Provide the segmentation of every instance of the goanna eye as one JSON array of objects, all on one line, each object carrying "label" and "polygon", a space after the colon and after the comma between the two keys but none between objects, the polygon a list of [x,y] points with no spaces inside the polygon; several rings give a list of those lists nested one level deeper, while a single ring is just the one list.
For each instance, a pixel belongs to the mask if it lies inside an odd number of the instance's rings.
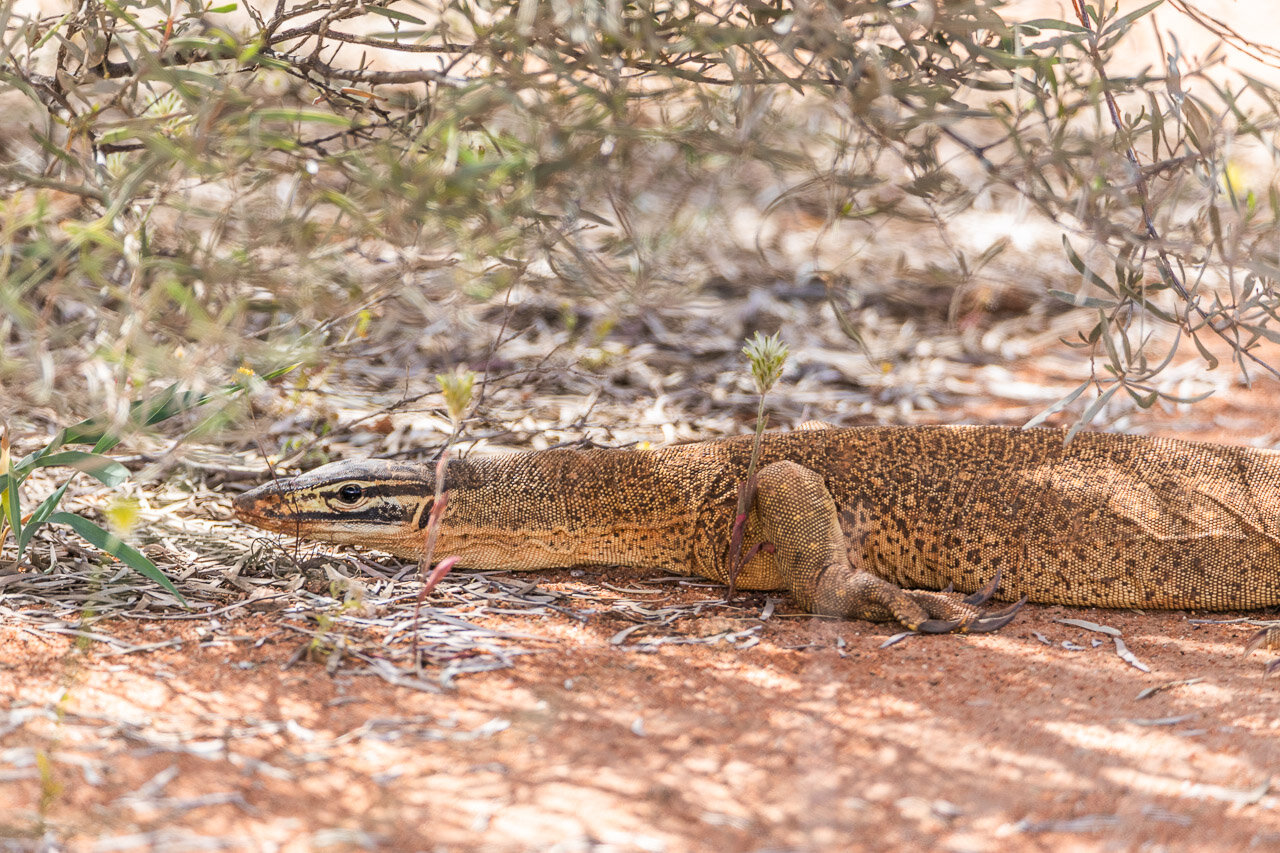
[{"label": "goanna eye", "polygon": [[359,501],[363,495],[363,490],[361,486],[349,483],[340,487],[337,494],[340,501],[344,503],[353,504]]}]

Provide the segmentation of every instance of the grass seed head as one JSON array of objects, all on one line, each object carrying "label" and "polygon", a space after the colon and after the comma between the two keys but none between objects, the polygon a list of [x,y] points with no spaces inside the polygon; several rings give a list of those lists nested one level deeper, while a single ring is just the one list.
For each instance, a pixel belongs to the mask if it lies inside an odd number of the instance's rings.
[{"label": "grass seed head", "polygon": [[742,349],[749,362],[752,375],[759,393],[764,394],[770,390],[779,378],[788,355],[788,346],[781,341],[778,332],[766,337],[756,330],[752,339],[748,340]]}]

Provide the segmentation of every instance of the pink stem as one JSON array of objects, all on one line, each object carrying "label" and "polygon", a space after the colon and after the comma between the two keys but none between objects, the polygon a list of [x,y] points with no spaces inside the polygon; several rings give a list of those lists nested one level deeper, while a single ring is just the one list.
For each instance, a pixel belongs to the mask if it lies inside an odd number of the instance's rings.
[{"label": "pink stem", "polygon": [[436,585],[442,580],[459,561],[459,556],[449,556],[440,562],[432,571],[425,583],[420,595],[424,596],[433,590]]}]

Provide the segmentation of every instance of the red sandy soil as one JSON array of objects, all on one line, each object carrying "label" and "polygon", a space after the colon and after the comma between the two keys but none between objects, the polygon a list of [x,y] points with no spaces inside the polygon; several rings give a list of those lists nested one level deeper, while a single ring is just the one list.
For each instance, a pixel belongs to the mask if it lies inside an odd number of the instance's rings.
[{"label": "red sandy soil", "polygon": [[[1193,624],[1186,613],[1140,614],[1031,606],[998,635],[920,637],[880,649],[891,628],[791,615],[768,620],[755,647],[665,646],[646,654],[608,642],[624,622],[547,622],[539,632],[559,641],[550,651],[521,658],[513,669],[461,678],[455,690],[436,695],[395,688],[375,678],[330,678],[318,663],[282,668],[294,647],[261,615],[237,623],[235,634],[275,639],[201,647],[193,628],[188,645],[123,657],[4,627],[0,690],[14,710],[44,712],[0,737],[0,757],[18,756],[28,746],[47,757],[47,764],[0,774],[0,833],[30,838],[44,830],[76,850],[118,838],[108,849],[185,849],[194,836],[223,839],[231,849],[547,850],[770,850],[1273,849],[1280,845],[1280,815],[1266,781],[1280,761],[1280,679],[1263,677],[1264,655],[1241,657],[1250,626]],[[1108,637],[1055,621],[1070,616],[1115,626],[1149,675],[1121,660]],[[619,571],[548,583],[627,582]],[[1140,700],[1144,688],[1202,678]],[[131,640],[154,643],[158,634],[138,625]]]}]

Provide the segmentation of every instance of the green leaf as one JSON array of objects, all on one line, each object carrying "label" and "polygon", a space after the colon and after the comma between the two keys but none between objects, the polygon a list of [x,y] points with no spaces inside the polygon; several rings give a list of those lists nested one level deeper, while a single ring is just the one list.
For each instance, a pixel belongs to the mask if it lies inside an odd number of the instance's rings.
[{"label": "green leaf", "polygon": [[1194,98],[1188,97],[1182,103],[1182,113],[1186,120],[1186,128],[1188,136],[1199,151],[1208,156],[1213,143],[1214,129],[1218,124],[1217,120],[1210,122],[1200,104],[1196,102]]},{"label": "green leaf", "polygon": [[[1100,338],[1109,361],[1109,365],[1104,365],[1104,367],[1109,367],[1113,373],[1118,374],[1123,371],[1124,367],[1128,361],[1127,359],[1122,360],[1119,352],[1116,347],[1115,336],[1110,333],[1110,327]],[[1127,340],[1126,333],[1123,327],[1118,333],[1122,340]]]},{"label": "green leaf", "polygon": [[1160,144],[1163,138],[1164,116],[1154,92],[1148,92],[1151,138],[1151,158],[1153,162],[1159,159]]},{"label": "green leaf", "polygon": [[1197,349],[1201,357],[1205,361],[1208,370],[1213,370],[1217,368],[1219,364],[1218,358],[1210,352],[1201,340],[1199,335],[1192,333],[1191,338]]},{"label": "green leaf", "polygon": [[45,524],[52,513],[57,507],[70,484],[72,480],[69,480],[43,501],[32,514],[26,525],[17,537],[18,549],[17,558],[21,560],[26,548],[39,528]]},{"label": "green leaf", "polygon": [[1280,330],[1274,329],[1262,324],[1248,323],[1241,323],[1240,326],[1255,336],[1264,338],[1272,343],[1276,343],[1280,342]]},{"label": "green leaf", "polygon": [[[281,367],[260,375],[261,378],[266,381],[273,380],[289,373],[302,366],[302,362],[297,362],[286,366]],[[240,390],[242,386],[238,384],[234,383],[223,388],[228,391]]]},{"label": "green leaf", "polygon": [[48,518],[49,523],[60,523],[69,525],[84,539],[105,552],[115,557],[145,577],[155,582],[175,596],[182,606],[188,606],[184,598],[172,583],[155,565],[151,560],[139,551],[91,521],[68,512],[55,512]]},{"label": "green leaf", "polygon": [[[176,83],[184,83],[193,85],[202,92],[214,93],[223,90],[218,76],[194,70],[169,66],[157,73],[158,77],[167,78]],[[217,53],[217,45],[208,43],[204,40],[197,40],[197,44],[213,53]],[[172,43],[177,47],[180,40],[174,39]]]},{"label": "green leaf", "polygon": [[376,6],[366,6],[365,10],[371,13],[392,19],[425,26],[427,22],[424,20],[400,11]]},{"label": "green leaf", "polygon": [[848,316],[845,309],[841,304],[835,290],[830,283],[826,283],[826,290],[827,300],[842,332],[858,347],[870,363],[874,361],[872,354],[865,340]]},{"label": "green leaf", "polygon": [[1127,388],[1126,390],[1139,408],[1145,410],[1151,408],[1159,396],[1159,391],[1154,389],[1141,394],[1136,388]]},{"label": "green leaf", "polygon": [[[119,440],[119,435],[127,431],[155,424],[191,410],[208,401],[211,396],[192,391],[179,392],[175,383],[152,396],[131,403],[129,415],[123,424],[114,424],[105,417],[87,419],[63,430],[51,443],[50,448],[66,444],[86,444],[95,445],[95,451],[102,452],[115,446]],[[32,455],[43,455],[49,452],[47,448]]]},{"label": "green leaf", "polygon": [[53,452],[62,446],[64,442],[65,430],[59,432],[47,445],[29,454],[13,466],[14,472],[29,472],[37,460]]},{"label": "green leaf", "polygon": [[129,477],[128,469],[119,463],[101,455],[80,451],[63,451],[41,457],[32,464],[31,468],[46,467],[71,467],[91,476],[108,486],[114,487]]},{"label": "green leaf", "polygon": [[[978,54],[992,60],[997,67],[1006,70],[1010,69],[1035,67],[1043,62],[1043,58],[1033,53],[1033,54],[1019,56],[1009,52],[986,47],[979,45],[975,48]],[[979,81],[970,81],[971,85]]]},{"label": "green leaf", "polygon": [[1038,30],[1059,30],[1076,33],[1088,33],[1087,29],[1078,24],[1065,21],[1047,18],[1041,18],[1016,24],[1015,26],[1034,28]]},{"label": "green leaf", "polygon": [[1214,388],[1201,393],[1185,397],[1166,394],[1160,396],[1170,403],[1192,405],[1211,397],[1215,392]]},{"label": "green leaf", "polygon": [[6,512],[9,526],[16,540],[22,533],[19,488],[20,480],[13,474],[11,469],[10,473],[5,476],[5,488],[0,491],[0,508]]},{"label": "green leaf", "polygon": [[273,121],[300,122],[306,121],[348,128],[353,125],[353,120],[320,110],[297,108],[270,108],[253,111],[253,118],[254,122]]}]

